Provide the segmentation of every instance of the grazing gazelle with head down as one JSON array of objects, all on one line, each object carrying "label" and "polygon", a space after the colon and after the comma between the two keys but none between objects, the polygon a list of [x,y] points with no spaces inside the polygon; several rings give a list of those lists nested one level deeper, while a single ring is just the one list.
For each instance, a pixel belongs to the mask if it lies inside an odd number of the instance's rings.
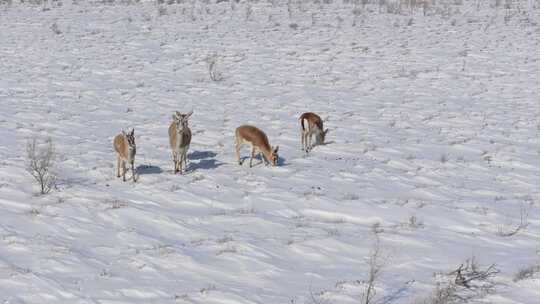
[{"label": "grazing gazelle with head down", "polygon": [[315,135],[317,144],[324,144],[326,134],[328,133],[328,129],[323,130],[323,121],[320,116],[316,114],[311,112],[307,112],[302,114],[299,119],[300,120],[302,135],[302,149],[308,152],[313,148],[312,141],[312,136]]},{"label": "grazing gazelle with head down", "polygon": [[[136,152],[136,147],[134,133],[134,129],[133,129],[128,134],[123,131],[114,138],[113,145],[115,151],[117,156],[117,177],[123,176],[123,181],[126,181],[126,177],[125,177],[127,169],[126,167],[126,163],[129,163],[132,173],[132,178],[134,182],[136,181],[134,165],[134,160]],[[122,174],[120,174],[120,167],[122,167]]]},{"label": "grazing gazelle with head down", "polygon": [[173,121],[169,127],[168,134],[169,132],[169,140],[172,151],[173,160],[174,164],[174,173],[180,172],[182,175],[182,161],[184,164],[184,171],[187,167],[187,151],[188,151],[192,136],[191,131],[188,125],[188,121],[189,117],[193,114],[193,110],[186,114],[183,114],[177,111],[172,115]]},{"label": "grazing gazelle with head down", "polygon": [[278,154],[279,146],[273,147],[270,146],[268,139],[265,133],[259,129],[253,126],[247,125],[242,125],[236,129],[235,135],[236,135],[235,141],[236,145],[236,153],[238,162],[241,166],[242,162],[240,156],[240,149],[243,144],[247,144],[251,146],[251,150],[250,167],[252,167],[252,162],[257,150],[259,150],[259,154],[264,156],[262,161],[265,161],[265,165],[269,162],[274,166],[276,166],[278,162]]}]

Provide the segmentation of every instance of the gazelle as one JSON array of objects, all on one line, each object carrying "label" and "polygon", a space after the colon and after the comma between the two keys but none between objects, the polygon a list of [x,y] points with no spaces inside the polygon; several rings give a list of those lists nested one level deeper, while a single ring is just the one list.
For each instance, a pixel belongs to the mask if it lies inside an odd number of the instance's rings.
[{"label": "gazelle", "polygon": [[171,146],[174,165],[174,173],[180,172],[182,175],[182,162],[184,162],[184,171],[187,167],[187,151],[188,151],[192,136],[191,130],[188,126],[188,118],[193,114],[193,110],[186,114],[183,114],[177,111],[172,115],[173,121],[168,128],[170,146]]},{"label": "gazelle", "polygon": [[307,112],[302,114],[299,118],[302,130],[302,149],[308,152],[313,148],[312,141],[312,136],[315,135],[316,137],[316,144],[324,144],[326,134],[328,133],[328,129],[323,130],[323,121],[320,116],[311,112]]},{"label": "gazelle", "polygon": [[[129,133],[125,133],[122,129],[122,133],[117,135],[114,139],[113,144],[114,149],[116,153],[117,159],[117,177],[123,176],[123,181],[127,181],[125,176],[127,170],[126,165],[127,162],[131,166],[132,176],[133,181],[135,182],[136,178],[134,166],[134,160],[136,152],[136,147],[134,133],[134,128]],[[120,173],[120,167],[122,167],[122,176]]]},{"label": "gazelle", "polygon": [[250,167],[252,167],[252,162],[257,150],[259,151],[259,155],[264,155],[264,157],[260,156],[267,166],[269,162],[274,166],[276,166],[278,161],[278,154],[279,146],[273,147],[270,146],[268,139],[265,133],[259,129],[253,126],[249,125],[242,125],[236,129],[235,135],[236,151],[237,160],[240,165],[242,164],[240,157],[240,150],[243,145],[247,144],[251,146],[251,150]]}]

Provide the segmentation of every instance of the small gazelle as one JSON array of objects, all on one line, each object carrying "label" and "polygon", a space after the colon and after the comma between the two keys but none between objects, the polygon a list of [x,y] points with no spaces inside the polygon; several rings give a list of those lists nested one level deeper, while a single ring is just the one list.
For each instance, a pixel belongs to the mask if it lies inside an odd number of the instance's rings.
[{"label": "small gazelle", "polygon": [[172,115],[173,121],[168,128],[170,146],[171,146],[174,165],[174,173],[180,172],[182,175],[182,161],[184,164],[184,172],[187,167],[187,153],[191,141],[192,135],[191,131],[188,125],[188,121],[189,117],[193,114],[193,110],[186,114],[183,114],[177,111]]},{"label": "small gazelle", "polygon": [[251,146],[251,150],[250,167],[252,167],[252,162],[257,150],[259,151],[259,155],[263,154],[262,160],[267,166],[269,162],[274,166],[276,166],[278,162],[278,154],[279,146],[273,147],[270,146],[268,139],[265,133],[259,129],[253,126],[249,125],[242,125],[236,129],[235,135],[236,153],[237,158],[239,165],[243,164],[240,158],[240,150],[243,145],[247,144]]},{"label": "small gazelle", "polygon": [[[114,139],[113,144],[114,149],[116,153],[117,159],[117,177],[123,176],[123,181],[127,181],[125,175],[128,170],[126,167],[126,163],[129,163],[132,173],[132,178],[135,183],[136,179],[134,164],[134,160],[136,152],[136,147],[134,133],[134,128],[129,133],[125,133],[122,129],[122,133],[117,135]],[[120,167],[122,167],[122,175],[120,172]]]},{"label": "small gazelle", "polygon": [[320,116],[314,113],[310,112],[306,112],[301,115],[299,119],[300,120],[302,136],[302,149],[308,152],[313,148],[312,141],[312,136],[315,135],[316,137],[316,144],[324,144],[326,134],[328,133],[328,129],[323,129],[323,121]]}]

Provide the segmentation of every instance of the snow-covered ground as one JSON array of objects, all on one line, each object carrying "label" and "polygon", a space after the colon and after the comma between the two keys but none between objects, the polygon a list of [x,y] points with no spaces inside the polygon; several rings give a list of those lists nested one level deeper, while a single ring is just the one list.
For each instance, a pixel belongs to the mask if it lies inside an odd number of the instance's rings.
[{"label": "snow-covered ground", "polygon": [[[540,172],[540,9],[531,1],[507,9],[479,1],[432,6],[423,17],[422,8],[391,15],[373,3],[363,10],[352,3],[262,2],[206,4],[198,1],[172,5],[145,3],[133,5],[65,1],[62,5],[0,4],[0,302],[17,303],[359,303],[369,271],[369,258],[378,237],[384,266],[375,286],[377,303],[410,303],[433,293],[436,272],[450,272],[473,255],[482,266],[497,263],[496,289],[481,300],[485,303],[540,303],[540,275],[516,282],[512,280],[520,268],[540,263]],[[234,128],[246,122],[266,130],[272,145],[280,145],[280,167],[237,165],[233,145]],[[25,169],[27,139],[37,136],[40,140],[51,136],[57,151],[58,188],[47,195],[38,195],[38,187]],[[167,132],[173,110],[190,111],[193,135],[187,175],[173,175]],[[135,127],[139,181],[125,183],[116,178],[112,139],[122,128]],[[317,147],[308,155],[301,151],[298,117],[304,110],[320,113],[330,130],[327,145]],[[524,212],[527,226],[512,236],[502,236],[517,227]],[[209,79],[208,64],[213,57],[219,82]]]}]

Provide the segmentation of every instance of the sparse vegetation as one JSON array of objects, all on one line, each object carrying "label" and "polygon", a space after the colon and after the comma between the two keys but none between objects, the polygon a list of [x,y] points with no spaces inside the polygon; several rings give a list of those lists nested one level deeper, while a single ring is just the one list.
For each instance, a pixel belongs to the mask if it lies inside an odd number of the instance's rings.
[{"label": "sparse vegetation", "polygon": [[379,237],[377,233],[373,233],[375,239],[370,254],[368,261],[368,276],[365,282],[365,288],[362,294],[361,303],[364,304],[371,304],[375,302],[374,300],[376,295],[375,285],[379,279],[380,274],[382,269],[385,264],[385,257],[383,257],[380,245],[380,241]]},{"label": "sparse vegetation", "polygon": [[50,28],[54,34],[58,35],[62,34],[61,30],[59,28],[57,23],[55,22],[53,22],[51,26],[50,27]]},{"label": "sparse vegetation", "polygon": [[[313,292],[312,288],[310,285],[309,292],[309,298],[310,304],[330,304],[328,299],[324,299],[325,291]],[[296,303],[292,301],[291,301],[291,303]]]},{"label": "sparse vegetation", "polygon": [[451,304],[468,303],[473,300],[483,298],[488,294],[493,292],[496,285],[493,279],[499,272],[494,263],[484,268],[479,266],[474,257],[468,259],[455,270],[448,273],[439,273],[435,275],[438,281],[433,292],[429,297],[415,301],[414,304]]},{"label": "sparse vegetation", "polygon": [[218,82],[223,80],[223,76],[221,72],[217,71],[217,66],[218,56],[215,54],[211,54],[213,55],[208,56],[206,60],[210,79],[215,82]]},{"label": "sparse vegetation", "polygon": [[515,273],[513,281],[516,282],[532,278],[536,273],[540,273],[540,264],[533,264],[535,265],[531,265],[524,267],[520,268],[516,274]]},{"label": "sparse vegetation", "polygon": [[508,237],[516,235],[518,233],[526,228],[529,224],[528,220],[529,210],[522,204],[520,208],[520,214],[519,223],[515,224],[511,223],[508,223],[502,224],[498,226],[497,235],[501,236],[502,237]]},{"label": "sparse vegetation", "polygon": [[44,145],[39,145],[35,137],[27,142],[26,153],[27,151],[27,170],[39,185],[41,194],[48,194],[56,185],[57,177],[53,171],[52,172],[56,155],[51,137],[47,139]]},{"label": "sparse vegetation", "polygon": [[168,14],[166,7],[162,6],[158,6],[157,11],[159,17],[164,16]]},{"label": "sparse vegetation", "polygon": [[107,210],[111,210],[120,209],[128,206],[128,202],[116,199],[111,199],[113,200],[105,200],[104,203],[108,206],[104,209]]},{"label": "sparse vegetation", "polygon": [[410,228],[416,229],[418,228],[422,228],[424,227],[424,223],[420,220],[414,215],[413,215],[408,218],[407,226]]},{"label": "sparse vegetation", "polygon": [[444,164],[445,163],[448,161],[448,155],[444,153],[440,155],[440,162]]}]

